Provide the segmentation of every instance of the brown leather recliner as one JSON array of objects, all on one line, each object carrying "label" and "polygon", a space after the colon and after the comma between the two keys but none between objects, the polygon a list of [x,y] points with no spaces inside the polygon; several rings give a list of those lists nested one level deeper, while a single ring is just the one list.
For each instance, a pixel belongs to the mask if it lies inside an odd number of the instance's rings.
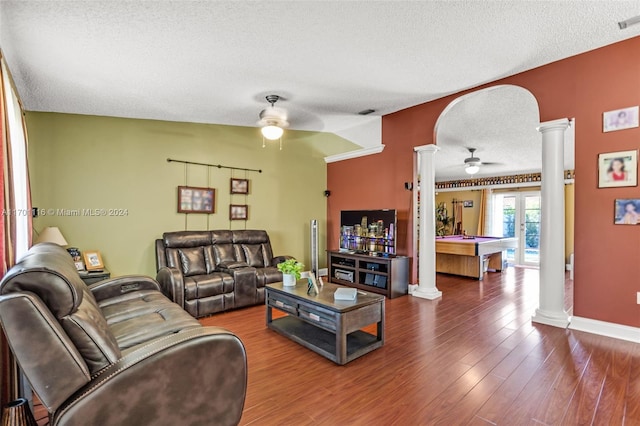
[{"label": "brown leather recliner", "polygon": [[241,418],[246,391],[247,375],[246,353],[240,339],[223,328],[202,326],[185,311],[162,294],[156,280],[141,276],[128,276],[103,281],[88,286],[81,280],[68,253],[56,244],[44,243],[35,246],[9,271],[0,283],[0,322],[17,361],[32,387],[50,414],[51,425],[186,425],[237,424]]},{"label": "brown leather recliner", "polygon": [[282,275],[277,269],[276,265],[291,257],[287,256],[274,257],[269,237],[265,230],[213,230],[211,231],[189,231],[167,232],[163,234],[163,238],[156,240],[157,279],[166,295],[192,315],[197,318],[236,308],[264,303],[264,290],[265,284],[282,281]]}]

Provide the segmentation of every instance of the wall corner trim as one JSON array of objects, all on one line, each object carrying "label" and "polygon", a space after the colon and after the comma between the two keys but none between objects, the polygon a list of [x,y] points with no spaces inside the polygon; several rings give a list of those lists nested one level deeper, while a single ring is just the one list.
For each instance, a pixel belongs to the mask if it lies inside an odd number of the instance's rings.
[{"label": "wall corner trim", "polygon": [[325,163],[331,163],[345,160],[359,157],[381,153],[384,149],[386,145],[383,144],[375,146],[347,152],[324,157]]},{"label": "wall corner trim", "polygon": [[569,329],[591,333],[633,342],[640,343],[640,328],[602,321],[587,318],[572,316]]}]

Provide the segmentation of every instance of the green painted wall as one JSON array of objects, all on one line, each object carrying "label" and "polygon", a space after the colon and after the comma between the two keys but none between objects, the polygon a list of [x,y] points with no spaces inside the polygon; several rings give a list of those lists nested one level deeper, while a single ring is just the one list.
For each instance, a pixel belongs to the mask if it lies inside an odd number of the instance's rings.
[{"label": "green painted wall", "polygon": [[[282,152],[273,141],[263,150],[259,130],[255,128],[49,113],[28,112],[26,117],[29,139],[29,162],[33,205],[48,214],[34,219],[34,230],[39,231],[48,226],[58,226],[70,245],[84,250],[95,249],[101,251],[105,265],[114,275],[133,274],[155,275],[154,241],[166,231],[214,229],[266,229],[269,233],[275,254],[289,254],[309,264],[309,220],[319,220],[321,265],[325,265],[326,219],[326,167],[323,156],[356,149],[355,145],[333,134],[292,131],[286,131]],[[177,214],[177,185],[216,187],[215,215]],[[264,170],[260,173],[233,171],[234,177],[251,179],[249,197],[229,194],[231,170],[191,166],[166,162],[167,158]],[[249,204],[248,222],[229,220],[229,208],[231,204]],[[83,213],[83,209],[124,209],[125,216],[90,216]],[[60,210],[81,211],[79,216],[67,216]]]}]

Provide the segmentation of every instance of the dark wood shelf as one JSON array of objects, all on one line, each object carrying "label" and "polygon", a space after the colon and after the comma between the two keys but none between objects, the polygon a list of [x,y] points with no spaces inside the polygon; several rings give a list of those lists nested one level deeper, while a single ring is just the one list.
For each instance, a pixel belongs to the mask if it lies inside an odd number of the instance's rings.
[{"label": "dark wood shelf", "polygon": [[[336,341],[335,332],[331,332],[309,323],[297,317],[289,316],[273,320],[270,326],[271,329],[308,348],[311,348],[321,355],[335,362],[339,362],[336,353]],[[376,336],[362,331],[355,331],[346,335],[347,351],[346,349],[348,362],[356,358],[361,355],[361,352],[368,352],[382,346],[382,342],[378,340]]]},{"label": "dark wood shelf", "polygon": [[[408,257],[400,256],[379,257],[365,254],[349,253],[337,251],[328,251],[330,269],[329,274],[330,282],[338,284],[352,287],[393,298],[406,295],[408,291],[409,263]],[[336,278],[336,270],[341,270],[353,272],[353,282],[344,279]],[[387,278],[378,286],[366,283],[367,275]],[[353,266],[348,266],[341,263],[355,264]]]}]

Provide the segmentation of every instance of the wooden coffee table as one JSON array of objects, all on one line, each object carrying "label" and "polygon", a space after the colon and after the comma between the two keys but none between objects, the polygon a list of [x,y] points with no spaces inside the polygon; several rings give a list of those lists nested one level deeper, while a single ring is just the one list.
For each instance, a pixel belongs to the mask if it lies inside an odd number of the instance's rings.
[{"label": "wooden coffee table", "polygon": [[[324,284],[317,296],[308,296],[306,280],[299,280],[295,287],[285,287],[280,283],[266,284],[266,319],[267,327],[338,364],[343,365],[384,345],[384,324],[385,300],[384,296],[367,292],[359,292],[355,301],[335,301],[333,295],[336,289],[343,287],[329,283]],[[360,329],[371,324],[377,324],[377,332],[375,336]],[[273,319],[272,312],[273,308],[287,313],[285,317]]]}]

